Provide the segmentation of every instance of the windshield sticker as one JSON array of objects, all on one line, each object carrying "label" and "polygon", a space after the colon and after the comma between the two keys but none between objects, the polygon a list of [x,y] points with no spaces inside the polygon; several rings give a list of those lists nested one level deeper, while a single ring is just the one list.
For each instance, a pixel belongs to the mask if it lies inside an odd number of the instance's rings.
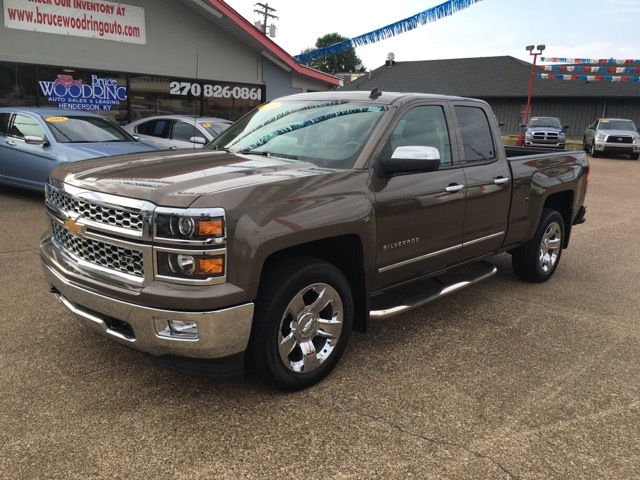
[{"label": "windshield sticker", "polygon": [[606,119],[604,119],[600,121],[603,123],[607,123],[610,121]]},{"label": "windshield sticker", "polygon": [[201,125],[205,128],[209,128],[211,127],[211,123],[205,122],[206,123],[201,123]]},{"label": "windshield sticker", "polygon": [[68,120],[68,117],[60,116],[51,116],[53,117],[48,117],[44,120],[47,122],[53,122],[51,123],[59,122],[63,122]]},{"label": "windshield sticker", "polygon": [[271,103],[264,104],[258,107],[259,110],[266,110],[275,109],[281,106],[281,103],[279,102],[269,102]]}]

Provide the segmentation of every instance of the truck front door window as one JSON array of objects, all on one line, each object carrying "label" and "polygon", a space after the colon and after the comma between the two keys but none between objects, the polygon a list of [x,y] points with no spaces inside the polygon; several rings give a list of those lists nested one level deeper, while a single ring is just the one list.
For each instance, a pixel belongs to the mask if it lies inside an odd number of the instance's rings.
[{"label": "truck front door window", "polygon": [[440,156],[440,166],[452,166],[452,161],[449,136],[447,125],[442,107],[437,105],[429,105],[416,107],[407,112],[398,123],[390,138],[391,154],[400,146],[429,146],[437,149]]}]

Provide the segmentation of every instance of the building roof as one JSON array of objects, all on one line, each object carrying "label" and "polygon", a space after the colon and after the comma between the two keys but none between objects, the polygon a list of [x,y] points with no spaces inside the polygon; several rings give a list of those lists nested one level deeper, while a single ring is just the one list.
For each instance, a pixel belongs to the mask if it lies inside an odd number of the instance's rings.
[{"label": "building roof", "polygon": [[252,49],[260,53],[266,58],[283,68],[325,83],[329,86],[339,86],[342,82],[341,78],[304,66],[297,62],[294,58],[262,32],[233,9],[222,0],[176,0],[181,4],[193,11]]},{"label": "building roof", "polygon": [[[486,98],[504,98],[527,97],[533,64],[508,56],[491,57],[397,62],[390,62],[352,81],[343,88],[349,90],[361,89],[370,90],[376,87],[381,90],[431,93]],[[534,77],[534,96],[539,97],[556,97],[569,98],[601,97],[636,98],[640,95],[640,83],[610,82],[602,81],[554,80]],[[543,73],[540,69],[535,73]]]}]

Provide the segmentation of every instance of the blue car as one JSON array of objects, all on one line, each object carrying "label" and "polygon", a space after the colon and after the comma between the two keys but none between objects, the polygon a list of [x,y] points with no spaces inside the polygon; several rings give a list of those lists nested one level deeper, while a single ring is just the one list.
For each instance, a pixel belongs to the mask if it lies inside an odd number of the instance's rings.
[{"label": "blue car", "polygon": [[117,125],[105,117],[87,112],[48,108],[22,107],[0,107],[0,183],[40,191],[44,191],[44,184],[51,170],[55,167],[63,163],[100,157],[158,150],[156,148],[145,144],[137,140]]}]

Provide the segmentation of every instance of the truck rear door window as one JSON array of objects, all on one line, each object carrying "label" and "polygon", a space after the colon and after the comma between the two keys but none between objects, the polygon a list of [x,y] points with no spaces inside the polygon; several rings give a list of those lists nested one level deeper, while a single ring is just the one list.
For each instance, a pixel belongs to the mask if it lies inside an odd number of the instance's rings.
[{"label": "truck rear door window", "polygon": [[494,159],[496,155],[490,126],[484,110],[476,107],[455,106],[455,110],[461,132],[461,136],[464,147],[465,162],[481,162]]}]

